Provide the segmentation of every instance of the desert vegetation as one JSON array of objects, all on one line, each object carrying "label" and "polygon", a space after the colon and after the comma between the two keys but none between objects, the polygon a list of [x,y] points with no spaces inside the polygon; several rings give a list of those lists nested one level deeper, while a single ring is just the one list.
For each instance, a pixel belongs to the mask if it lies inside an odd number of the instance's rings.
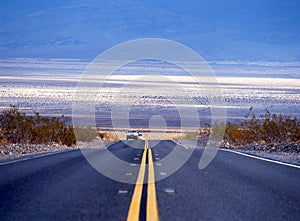
[{"label": "desert vegetation", "polygon": [[[248,113],[243,120],[239,120],[233,123],[227,123],[225,129],[224,138],[224,142],[234,145],[259,144],[273,144],[285,142],[300,142],[300,120],[295,117],[285,116],[281,114],[271,114],[268,110],[263,114],[258,117],[255,114],[251,106]],[[215,127],[218,128],[218,126]]]},{"label": "desert vegetation", "polygon": [[71,146],[76,144],[75,133],[74,133],[76,129],[76,139],[82,141],[87,142],[93,140],[100,135],[97,131],[97,129],[91,128],[87,128],[77,127],[73,128],[70,118],[63,115],[60,117],[43,117],[37,111],[31,116],[22,113],[16,106],[12,106],[4,111],[0,114],[0,143],[4,144],[11,143],[19,143],[34,144],[49,143],[54,142],[63,145]]}]

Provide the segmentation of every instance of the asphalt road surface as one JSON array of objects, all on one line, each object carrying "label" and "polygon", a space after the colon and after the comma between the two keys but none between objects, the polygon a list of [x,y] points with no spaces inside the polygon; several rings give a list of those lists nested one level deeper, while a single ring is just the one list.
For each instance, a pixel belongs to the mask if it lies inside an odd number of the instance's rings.
[{"label": "asphalt road surface", "polygon": [[[108,150],[116,157],[130,163],[133,169],[122,175],[136,179],[136,184],[129,184],[116,181],[103,175],[91,166],[79,150],[70,151],[57,154],[0,165],[0,220],[35,220],[39,221],[48,220],[101,220],[105,221],[110,220],[165,220],[169,221],[184,220],[190,221],[198,220],[300,220],[300,169],[248,157],[229,152],[219,151],[210,165],[202,170],[198,169],[199,159],[203,153],[203,149],[195,149],[189,159],[181,168],[171,175],[164,172],[164,165],[158,162],[172,152],[176,144],[172,141],[162,141],[156,145],[151,141],[126,141],[109,146]],[[104,150],[99,150],[95,157],[101,161],[105,160]],[[137,180],[149,180],[148,184],[141,184]],[[155,182],[150,182],[158,177],[162,180]],[[182,146],[182,151],[186,151],[186,147]]]}]

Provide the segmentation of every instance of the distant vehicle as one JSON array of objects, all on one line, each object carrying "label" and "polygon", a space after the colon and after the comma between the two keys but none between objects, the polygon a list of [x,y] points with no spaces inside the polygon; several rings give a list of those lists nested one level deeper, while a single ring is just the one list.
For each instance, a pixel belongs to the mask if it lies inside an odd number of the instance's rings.
[{"label": "distant vehicle", "polygon": [[128,130],[126,133],[126,140],[138,140],[139,138],[139,132],[135,130]]}]

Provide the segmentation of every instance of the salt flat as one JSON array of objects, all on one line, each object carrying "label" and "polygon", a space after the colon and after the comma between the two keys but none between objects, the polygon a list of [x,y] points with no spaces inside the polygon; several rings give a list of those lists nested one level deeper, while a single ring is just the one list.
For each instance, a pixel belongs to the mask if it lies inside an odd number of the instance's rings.
[{"label": "salt flat", "polygon": [[[300,117],[300,62],[260,62],[243,62],[209,62],[216,75],[217,84],[211,82],[206,76],[200,77],[197,82],[187,73],[180,69],[169,64],[158,62],[150,62],[142,61],[123,67],[111,76],[102,84],[103,79],[95,77],[86,80],[92,83],[99,82],[95,99],[98,123],[103,126],[110,126],[110,113],[113,106],[122,99],[126,101],[127,92],[135,93],[136,101],[132,106],[130,113],[131,123],[136,126],[144,126],[152,115],[161,115],[165,117],[169,126],[177,127],[180,123],[176,108],[180,106],[197,109],[202,123],[209,122],[210,118],[210,105],[206,93],[207,88],[218,88],[222,94],[225,103],[221,106],[214,106],[214,108],[226,108],[228,120],[243,118],[250,107],[254,107],[255,113],[262,114],[266,108],[272,113],[280,113],[293,116]],[[0,109],[14,105],[29,113],[36,111],[44,115],[59,115],[64,114],[71,117],[72,107],[77,85],[81,78],[83,72],[89,62],[82,60],[52,59],[5,59],[0,61]],[[174,86],[184,89],[190,98],[180,98],[180,94],[173,93],[166,96],[165,92]],[[164,76],[165,82],[158,82],[142,78],[146,75],[159,75]],[[148,88],[158,88],[162,89],[161,96],[152,96],[147,93]],[[177,100],[181,100],[180,104],[173,102]]]}]

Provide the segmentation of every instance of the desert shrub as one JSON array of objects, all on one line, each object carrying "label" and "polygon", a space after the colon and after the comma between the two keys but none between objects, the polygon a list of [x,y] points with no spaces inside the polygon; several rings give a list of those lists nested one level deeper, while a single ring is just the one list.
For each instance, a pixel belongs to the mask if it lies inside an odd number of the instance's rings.
[{"label": "desert shrub", "polygon": [[224,140],[229,141],[232,143],[236,143],[241,144],[245,141],[246,137],[245,135],[246,133],[236,124],[228,123],[226,126],[224,137]]},{"label": "desert shrub", "polygon": [[3,111],[0,116],[1,138],[2,140],[6,140],[11,143],[31,143],[36,144],[41,143],[54,142],[65,145],[71,146],[76,143],[74,134],[74,130],[70,122],[70,118],[66,117],[63,115],[60,117],[43,117],[37,112],[32,116],[28,116],[24,113],[22,113],[14,106],[12,106],[8,109]]},{"label": "desert shrub", "polygon": [[115,141],[119,139],[116,135],[110,132],[100,132],[99,135],[102,141]]},{"label": "desert shrub", "polygon": [[80,127],[76,126],[74,129],[76,136],[76,140],[78,141],[87,142],[92,141],[98,136],[99,136],[97,129],[90,126],[86,127]]},{"label": "desert shrub", "polygon": [[246,115],[244,120],[234,123],[228,123],[225,130],[224,140],[230,143],[235,144],[241,144],[262,143],[260,142],[267,143],[294,142],[300,141],[300,121],[296,118],[291,117],[280,114],[271,114],[267,109],[265,114],[261,115],[259,118],[254,115],[253,108],[250,108],[249,113]]}]

